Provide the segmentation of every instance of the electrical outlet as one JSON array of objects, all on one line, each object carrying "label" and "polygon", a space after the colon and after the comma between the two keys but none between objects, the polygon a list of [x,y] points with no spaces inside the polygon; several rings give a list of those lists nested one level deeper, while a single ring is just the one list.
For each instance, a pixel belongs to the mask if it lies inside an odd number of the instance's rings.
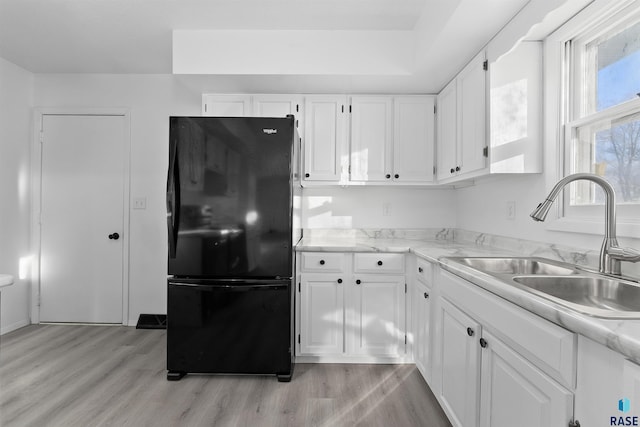
[{"label": "electrical outlet", "polygon": [[516,202],[514,201],[507,201],[506,204],[506,219],[509,220],[515,220]]},{"label": "electrical outlet", "polygon": [[383,203],[383,216],[390,216],[391,214],[392,208],[392,204],[388,202],[384,202],[386,203]]},{"label": "electrical outlet", "polygon": [[144,197],[138,197],[133,199],[133,209],[146,209],[146,198]]}]

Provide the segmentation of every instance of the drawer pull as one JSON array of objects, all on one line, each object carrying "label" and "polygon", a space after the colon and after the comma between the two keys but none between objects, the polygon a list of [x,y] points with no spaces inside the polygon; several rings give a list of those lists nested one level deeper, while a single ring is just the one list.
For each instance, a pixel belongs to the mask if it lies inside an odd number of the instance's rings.
[{"label": "drawer pull", "polygon": [[468,327],[467,329],[467,333],[469,337],[473,336],[475,332],[474,331],[472,328]]},{"label": "drawer pull", "polygon": [[479,341],[480,345],[482,348],[486,348],[488,345],[487,341],[483,338],[482,337]]},{"label": "drawer pull", "polygon": [[337,283],[341,284],[343,282],[342,279],[338,278],[340,279],[337,279]]},{"label": "drawer pull", "polygon": [[419,267],[418,269],[419,273],[423,273],[423,271],[424,271],[422,267]]},{"label": "drawer pull", "polygon": [[427,299],[429,298],[429,294],[425,292],[424,294],[424,298]]},{"label": "drawer pull", "polygon": [[379,260],[377,263],[378,266],[382,266],[383,264],[383,262]]},{"label": "drawer pull", "polygon": [[357,285],[361,284],[361,280],[359,278],[357,281],[356,279],[356,284],[359,284]]},{"label": "drawer pull", "polygon": [[325,264],[325,260],[321,260],[319,261],[320,265],[324,265]]}]

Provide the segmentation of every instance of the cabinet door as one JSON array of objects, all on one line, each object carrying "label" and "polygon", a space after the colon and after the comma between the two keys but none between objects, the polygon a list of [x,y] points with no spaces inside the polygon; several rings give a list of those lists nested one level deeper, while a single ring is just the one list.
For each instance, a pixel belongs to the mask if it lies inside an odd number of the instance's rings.
[{"label": "cabinet door", "polygon": [[433,182],[435,122],[434,97],[395,97],[394,102],[394,127],[393,150],[393,180],[399,182]]},{"label": "cabinet door", "polygon": [[415,361],[418,368],[424,377],[430,379],[431,376],[430,371],[431,366],[430,359],[430,355],[431,347],[430,343],[431,335],[431,289],[426,285],[418,281],[416,285],[415,305],[416,313],[415,317],[416,321],[415,330],[416,335],[414,347],[415,355]]},{"label": "cabinet door", "polygon": [[456,81],[454,80],[445,87],[437,97],[437,167],[436,171],[437,179],[441,180],[452,177],[456,173],[455,169],[458,165],[456,156],[457,142],[457,98],[456,94],[457,90]]},{"label": "cabinet door", "polygon": [[486,97],[486,81],[487,75],[484,69],[485,55],[483,51],[473,59],[457,77],[457,95],[459,128],[458,143],[459,152],[458,157],[459,174],[465,174],[485,168],[486,158],[483,153],[486,145],[486,112],[487,108]]},{"label": "cabinet door", "polygon": [[233,95],[211,94],[203,94],[202,101],[202,116],[238,117],[249,116],[251,115],[251,95]]},{"label": "cabinet door", "polygon": [[472,427],[477,426],[478,420],[479,387],[480,371],[480,347],[477,342],[481,334],[481,328],[479,324],[450,303],[446,299],[441,299],[439,307],[440,342],[438,347],[441,352],[442,374],[440,397],[444,409],[453,425],[457,427]]},{"label": "cabinet door", "polygon": [[391,158],[392,130],[393,122],[392,97],[363,97],[351,97],[351,143],[350,158],[351,171],[350,180],[355,181],[375,181],[379,182],[390,181],[392,176]]},{"label": "cabinet door", "polygon": [[350,320],[347,326],[350,352],[357,355],[378,356],[400,356],[405,354],[405,285],[404,276],[380,275],[355,275],[351,286],[350,299],[348,303]]},{"label": "cabinet door", "polygon": [[536,368],[526,360],[489,333],[483,331],[484,346],[482,350],[480,427],[509,427],[515,425],[526,427],[568,426],[572,418],[573,412],[573,394]]},{"label": "cabinet door", "polygon": [[346,98],[342,96],[306,96],[305,101],[304,161],[303,181],[333,181],[337,182],[341,181],[343,151],[345,146],[345,112]]},{"label": "cabinet door", "polygon": [[300,350],[302,355],[341,354],[344,352],[344,341],[343,337],[344,321],[344,279],[341,275],[318,274],[303,274],[301,278],[300,299]]},{"label": "cabinet door", "polygon": [[268,94],[264,95],[253,95],[252,100],[252,112],[253,116],[262,117],[285,117],[288,115],[294,115],[296,119],[296,125],[301,133],[302,125],[299,120],[303,117],[303,101],[302,97],[289,95]]}]

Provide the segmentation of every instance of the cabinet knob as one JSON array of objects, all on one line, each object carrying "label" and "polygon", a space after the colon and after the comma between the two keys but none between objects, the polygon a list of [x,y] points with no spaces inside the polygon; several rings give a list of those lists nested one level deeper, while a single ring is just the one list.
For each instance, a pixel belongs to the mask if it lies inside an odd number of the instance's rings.
[{"label": "cabinet knob", "polygon": [[325,261],[323,260],[321,260],[319,261],[320,265],[324,265],[325,263]]},{"label": "cabinet knob", "polygon": [[469,337],[473,336],[475,332],[474,331],[472,328],[468,327],[467,329],[467,333]]},{"label": "cabinet knob", "polygon": [[387,174],[385,175],[387,179],[390,179],[391,177],[391,175],[389,174]]},{"label": "cabinet knob", "polygon": [[421,267],[419,267],[418,270],[419,273],[422,273],[423,272],[423,268]]},{"label": "cabinet knob", "polygon": [[488,345],[487,341],[483,338],[482,337],[479,341],[480,345],[482,348],[486,348]]},{"label": "cabinet knob", "polygon": [[429,294],[425,292],[424,294],[424,298],[427,299],[429,298]]},{"label": "cabinet knob", "polygon": [[461,167],[460,169],[460,166],[456,166],[455,170],[458,171],[460,171]]},{"label": "cabinet knob", "polygon": [[454,167],[453,169],[452,167],[450,170],[450,174],[451,172],[453,174],[455,171]]},{"label": "cabinet knob", "polygon": [[359,278],[357,281],[356,279],[356,284],[359,284],[357,285],[361,284],[361,280]]},{"label": "cabinet knob", "polygon": [[380,259],[377,263],[378,266],[382,266],[383,264],[383,263]]},{"label": "cabinet knob", "polygon": [[310,177],[310,174],[309,173],[305,173],[305,177],[308,178]]},{"label": "cabinet knob", "polygon": [[396,179],[399,178],[399,174],[395,174],[394,176]]},{"label": "cabinet knob", "polygon": [[337,281],[337,283],[341,284],[343,282],[342,279],[339,278]]}]

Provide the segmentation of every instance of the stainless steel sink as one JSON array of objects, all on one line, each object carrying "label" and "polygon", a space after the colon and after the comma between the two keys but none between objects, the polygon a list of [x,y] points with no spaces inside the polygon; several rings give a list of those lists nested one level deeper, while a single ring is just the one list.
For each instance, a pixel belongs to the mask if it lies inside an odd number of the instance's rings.
[{"label": "stainless steel sink", "polygon": [[586,314],[599,317],[618,318],[635,318],[640,317],[640,287],[637,283],[594,275],[590,276],[515,276],[512,280],[516,283],[535,293]]},{"label": "stainless steel sink", "polygon": [[450,259],[467,266],[490,274],[499,275],[566,275],[577,274],[577,271],[571,266],[543,258],[525,257],[451,257]]},{"label": "stainless steel sink", "polygon": [[640,319],[640,284],[623,278],[614,277],[564,263],[543,258],[529,257],[449,257],[448,260],[485,273],[507,284],[569,308],[575,311],[595,317],[610,318],[631,318]]}]

